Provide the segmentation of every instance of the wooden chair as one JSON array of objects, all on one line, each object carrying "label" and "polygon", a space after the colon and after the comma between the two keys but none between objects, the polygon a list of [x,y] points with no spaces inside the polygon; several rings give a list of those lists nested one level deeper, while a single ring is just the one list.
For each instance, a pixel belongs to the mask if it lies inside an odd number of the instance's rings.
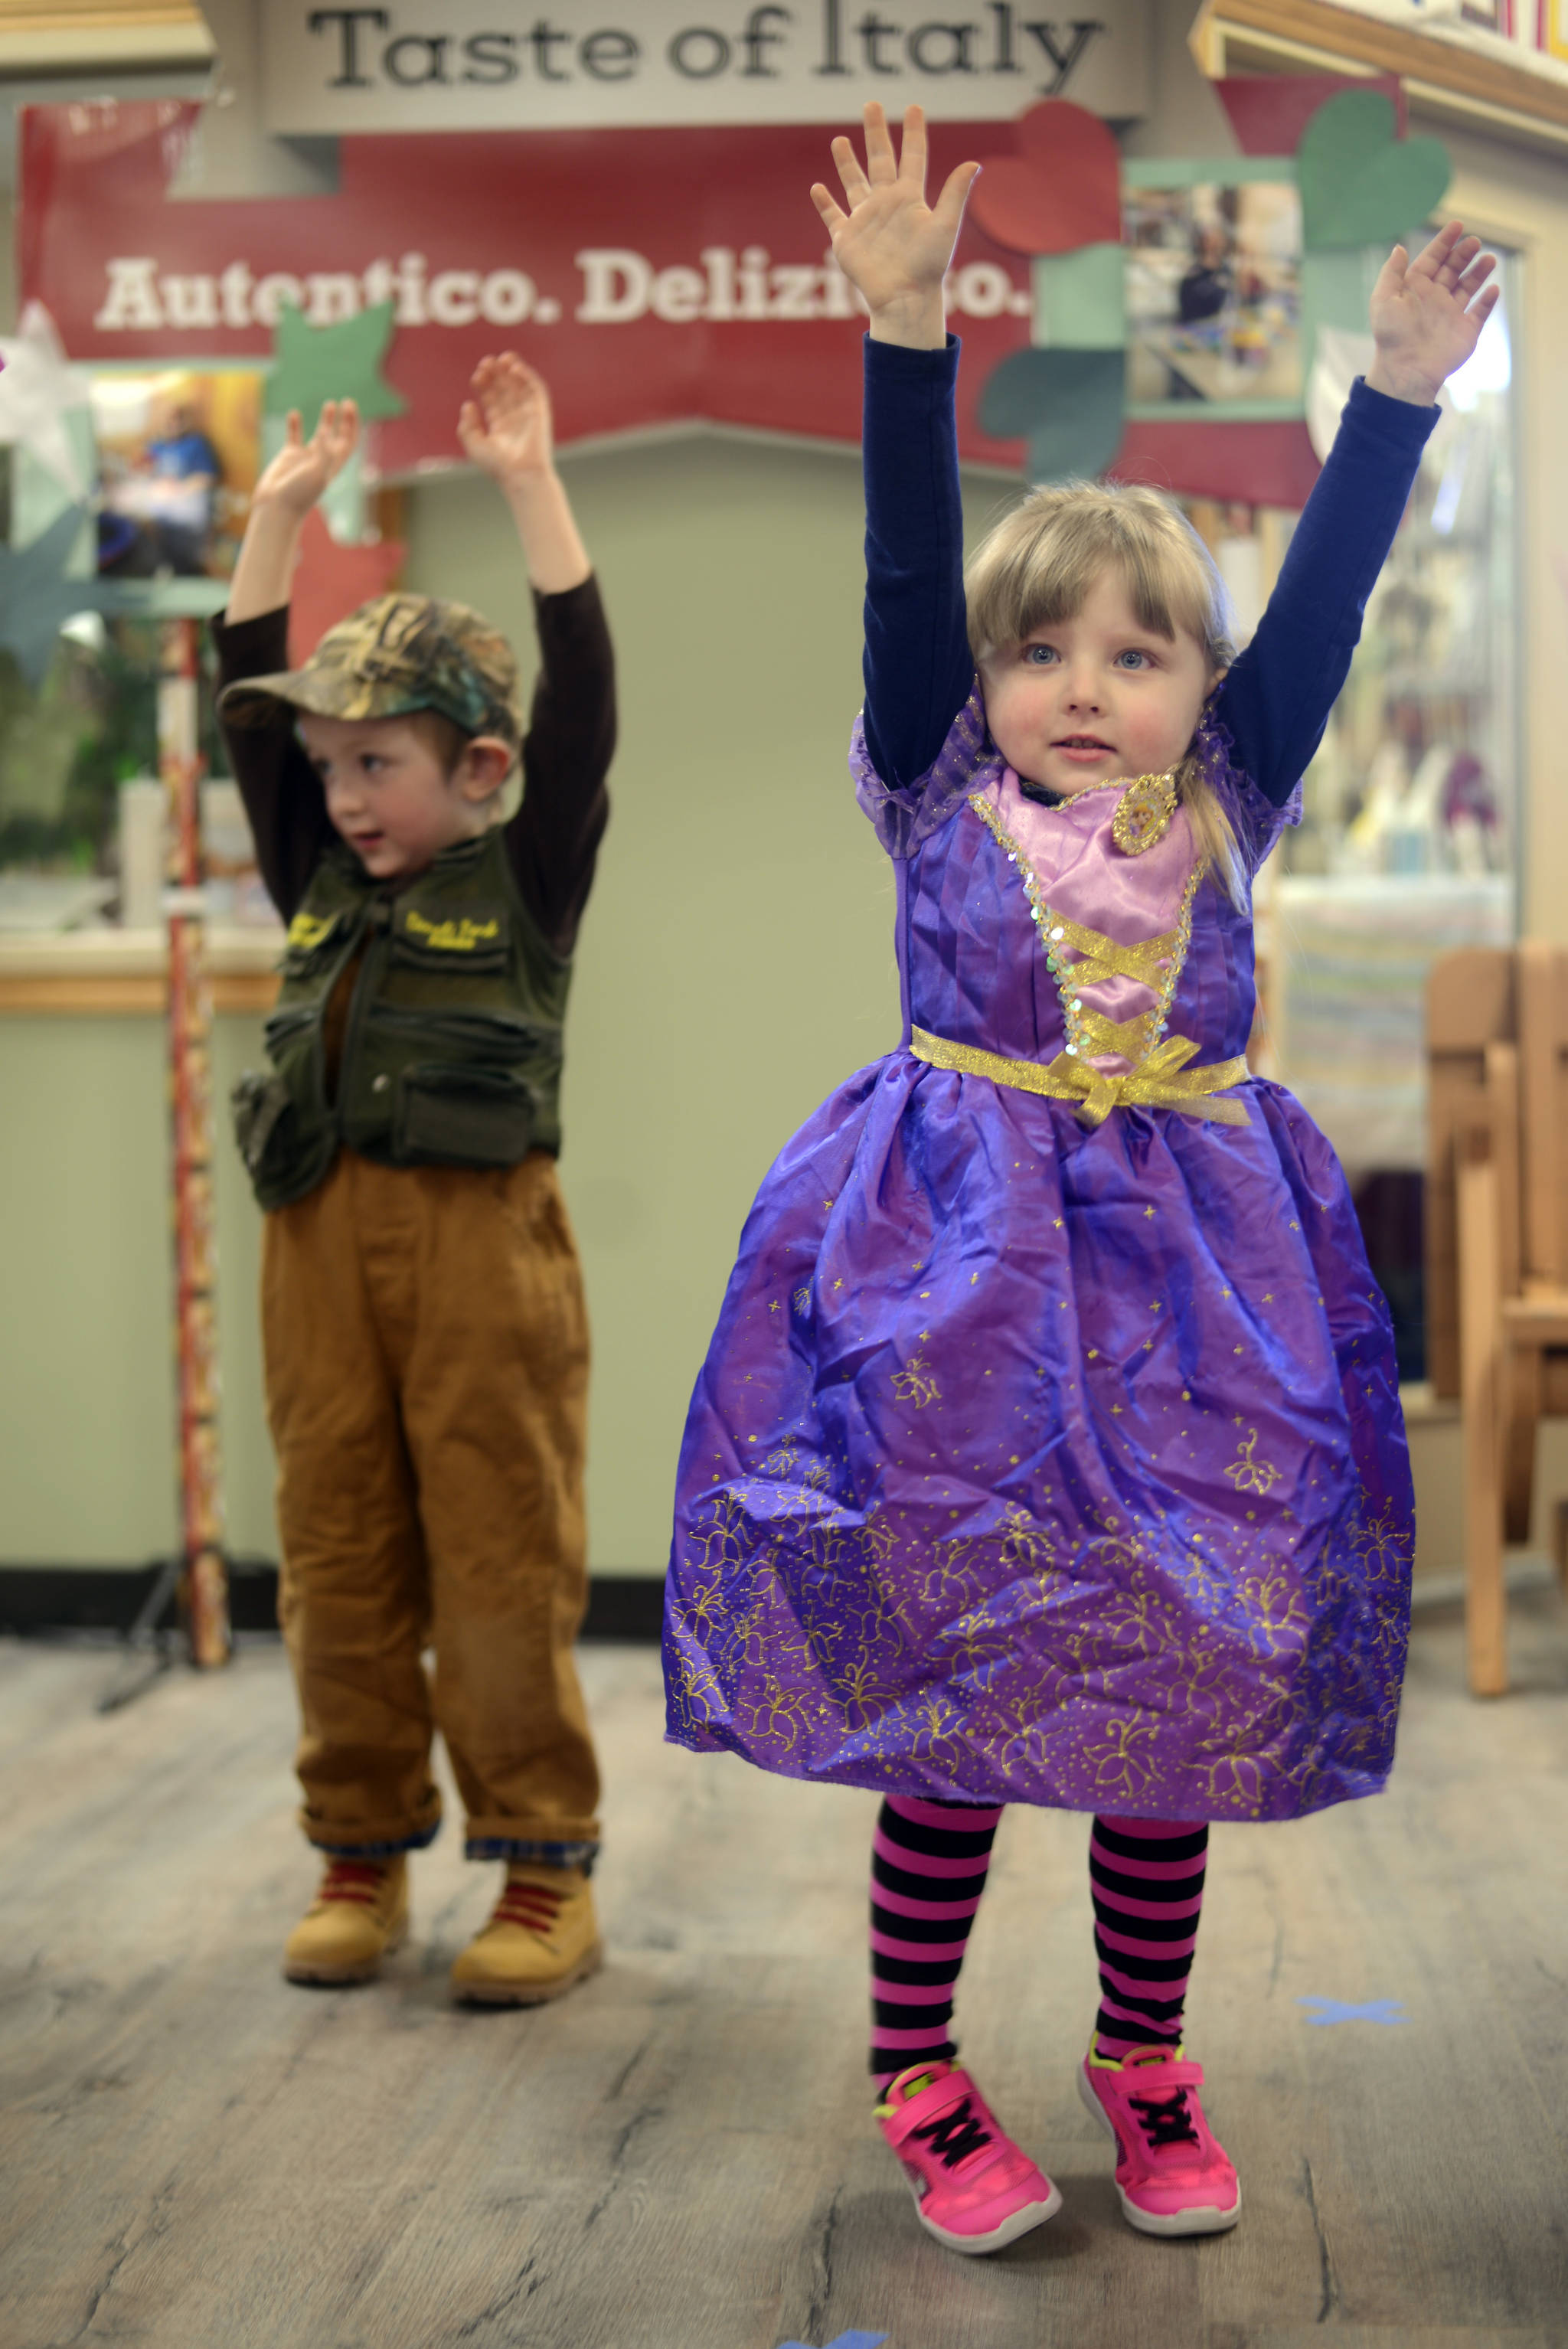
[{"label": "wooden chair", "polygon": [[[1436,1393],[1461,1401],[1464,1456],[1467,1651],[1470,1685],[1475,1695],[1500,1695],[1508,1688],[1503,1543],[1527,1541],[1532,1523],[1537,1424],[1543,1416],[1568,1415],[1568,951],[1529,940],[1516,949],[1467,948],[1439,959],[1429,979],[1429,1152],[1427,1215],[1429,1377]],[[1568,1572],[1568,1520],[1559,1506],[1556,1538],[1558,1574]]]}]

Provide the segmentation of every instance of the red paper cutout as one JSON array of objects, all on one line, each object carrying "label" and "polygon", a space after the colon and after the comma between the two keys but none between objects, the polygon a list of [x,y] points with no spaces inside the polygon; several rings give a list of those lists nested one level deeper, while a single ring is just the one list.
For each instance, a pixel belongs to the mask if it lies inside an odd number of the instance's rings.
[{"label": "red paper cutout", "polygon": [[313,510],[307,518],[302,540],[301,556],[291,595],[288,645],[290,664],[297,667],[308,658],[324,634],[361,605],[391,591],[407,551],[404,543],[387,539],[358,545],[343,544],[333,538],[318,511]]},{"label": "red paper cutout", "polygon": [[1320,470],[1304,421],[1130,422],[1109,474],[1120,480],[1143,482],[1176,494],[1298,510],[1304,506]]},{"label": "red paper cutout", "polygon": [[1122,235],[1119,154],[1115,137],[1102,119],[1068,100],[1047,100],[1028,109],[1016,123],[1016,155],[987,159],[970,199],[969,212],[987,235],[1009,250],[1034,255],[1068,253],[1094,243],[1119,243]]},{"label": "red paper cutout", "polygon": [[1396,109],[1397,136],[1402,140],[1407,134],[1407,112],[1402,81],[1395,75],[1350,79],[1338,74],[1230,77],[1212,83],[1245,156],[1293,156],[1312,117],[1323,104],[1350,89],[1372,89],[1390,98]]}]

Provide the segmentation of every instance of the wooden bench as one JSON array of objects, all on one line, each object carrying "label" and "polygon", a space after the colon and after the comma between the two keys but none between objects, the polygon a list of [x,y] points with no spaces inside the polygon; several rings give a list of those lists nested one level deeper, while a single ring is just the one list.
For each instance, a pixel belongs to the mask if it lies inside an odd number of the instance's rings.
[{"label": "wooden bench", "polygon": [[[1568,950],[1528,940],[1514,949],[1467,948],[1439,959],[1429,980],[1429,1147],[1427,1221],[1428,1373],[1435,1393],[1461,1401],[1464,1454],[1467,1652],[1470,1686],[1477,1695],[1500,1695],[1508,1688],[1503,1555],[1505,1542],[1527,1541],[1532,1523],[1537,1425],[1543,1416],[1568,1416]],[[1559,1574],[1568,1577],[1568,1516],[1560,1503],[1554,1537]]]}]

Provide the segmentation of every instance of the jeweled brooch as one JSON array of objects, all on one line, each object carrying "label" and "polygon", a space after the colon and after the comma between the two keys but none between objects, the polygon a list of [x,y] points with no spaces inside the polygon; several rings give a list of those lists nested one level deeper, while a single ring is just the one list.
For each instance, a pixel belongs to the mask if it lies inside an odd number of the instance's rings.
[{"label": "jeweled brooch", "polygon": [[1122,792],[1111,822],[1112,838],[1118,848],[1128,856],[1138,856],[1154,846],[1168,831],[1178,802],[1174,769],[1161,773],[1140,776],[1130,782]]}]

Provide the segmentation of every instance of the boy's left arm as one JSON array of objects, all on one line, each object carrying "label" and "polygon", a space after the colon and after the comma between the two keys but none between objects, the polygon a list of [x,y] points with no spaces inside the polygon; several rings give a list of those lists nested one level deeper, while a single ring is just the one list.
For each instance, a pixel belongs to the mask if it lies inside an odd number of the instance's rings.
[{"label": "boy's left arm", "polygon": [[1438,420],[1437,396],[1444,379],[1470,357],[1498,295],[1486,283],[1494,263],[1455,222],[1439,233],[1413,263],[1398,246],[1381,273],[1370,303],[1377,357],[1366,378],[1354,387],[1333,448],[1296,528],[1274,591],[1253,640],[1227,675],[1217,698],[1217,714],[1232,733],[1239,764],[1275,805],[1284,805],[1315,751],[1358,641],[1366,604],[1403,516],[1426,441]]},{"label": "boy's left arm", "polygon": [[507,849],[519,889],[544,936],[562,956],[570,956],[593,878],[597,852],[609,817],[607,776],[616,740],[614,667],[611,640],[595,579],[591,574],[578,587],[552,595],[534,595],[541,663],[521,755],[523,794],[521,807],[507,827]]},{"label": "boy's left arm", "polygon": [[507,849],[520,892],[546,939],[563,956],[571,954],[608,815],[606,780],[616,736],[614,656],[597,585],[553,460],[552,425],[548,391],[541,377],[513,354],[480,361],[459,419],[459,436],[469,457],[495,478],[514,516],[533,594],[541,665],[521,756],[523,802],[507,827]]}]

